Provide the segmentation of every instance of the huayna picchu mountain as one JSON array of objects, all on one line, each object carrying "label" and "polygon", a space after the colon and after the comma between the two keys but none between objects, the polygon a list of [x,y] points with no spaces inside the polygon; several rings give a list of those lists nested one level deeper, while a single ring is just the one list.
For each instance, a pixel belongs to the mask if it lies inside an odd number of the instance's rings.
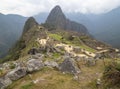
[{"label": "huayna picchu mountain", "polygon": [[46,24],[52,26],[53,26],[58,29],[61,29],[68,30],[81,32],[87,34],[88,34],[88,32],[85,26],[81,24],[77,23],[73,21],[71,21],[68,19],[66,17],[62,11],[61,7],[59,6],[57,6],[53,8],[48,17],[46,21]]},{"label": "huayna picchu mountain", "polygon": [[[16,44],[10,51],[10,52],[4,61],[6,63],[1,63],[0,66],[0,89],[111,89],[109,88],[115,89],[119,89],[120,79],[120,63],[119,65],[120,58],[120,54],[119,56],[120,51],[117,49],[111,48],[111,47],[92,38],[90,36],[83,32],[76,32],[60,28],[56,26],[58,28],[49,30],[49,28],[45,28],[43,24],[38,24],[33,17],[30,17],[26,22],[25,24],[23,33],[20,39]],[[58,10],[60,9],[57,5],[56,9]],[[85,34],[80,34],[83,33]]]},{"label": "huayna picchu mountain", "polygon": [[38,24],[33,17],[30,17],[26,22],[24,26],[23,33],[25,33],[31,28],[34,26],[37,26]]}]

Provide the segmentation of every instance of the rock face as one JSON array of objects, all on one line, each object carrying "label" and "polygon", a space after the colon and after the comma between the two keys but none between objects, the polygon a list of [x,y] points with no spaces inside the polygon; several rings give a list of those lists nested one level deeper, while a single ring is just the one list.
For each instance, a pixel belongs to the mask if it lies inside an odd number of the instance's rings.
[{"label": "rock face", "polygon": [[83,59],[85,60],[85,64],[88,66],[95,66],[96,64],[97,59],[95,59],[91,57]]},{"label": "rock face", "polygon": [[40,60],[36,59],[30,59],[27,63],[27,72],[31,72],[39,70],[44,67],[44,65]]},{"label": "rock face", "polygon": [[67,57],[59,66],[60,71],[67,73],[75,74],[80,73],[80,69],[78,67],[75,63],[75,61],[71,58]]},{"label": "rock face", "polygon": [[5,77],[0,78],[0,89],[5,89],[8,85],[12,84],[12,82],[8,77],[4,76]]},{"label": "rock face", "polygon": [[17,80],[22,77],[26,75],[26,69],[22,68],[17,68],[7,74],[6,76],[11,80]]},{"label": "rock face", "polygon": [[55,67],[58,68],[58,64],[56,62],[52,61],[46,61],[44,62],[45,66],[51,67]]},{"label": "rock face", "polygon": [[34,18],[32,17],[28,18],[28,19],[25,23],[23,31],[23,33],[27,32],[28,30],[34,26],[38,25],[38,24]]},{"label": "rock face", "polygon": [[65,22],[66,24],[66,18],[61,9],[59,6],[55,6],[57,7],[53,8],[48,17],[46,21],[47,24],[56,26],[58,28],[64,29],[66,25]]},{"label": "rock face", "polygon": [[28,53],[28,54],[35,55],[37,53],[37,49],[35,48],[33,48],[29,50]]},{"label": "rock face", "polygon": [[66,17],[62,11],[60,7],[61,6],[55,6],[57,7],[53,8],[48,17],[46,21],[46,24],[53,26],[56,28],[65,30],[69,30],[81,32],[87,34],[88,34],[88,32],[86,28],[86,27],[81,24],[77,23],[73,21],[71,21],[68,19]]},{"label": "rock face", "polygon": [[[28,62],[20,62],[18,63],[16,62],[17,65],[16,68],[11,70],[1,77],[0,78],[0,89],[4,89],[10,85],[11,83],[12,85],[12,82],[21,78],[30,73],[34,71],[36,71],[44,67],[44,63],[42,63],[41,59],[42,61],[42,56],[43,55],[39,55],[39,58],[41,56],[41,58],[39,59],[30,59],[26,61]],[[54,62],[53,65],[55,65]]]}]

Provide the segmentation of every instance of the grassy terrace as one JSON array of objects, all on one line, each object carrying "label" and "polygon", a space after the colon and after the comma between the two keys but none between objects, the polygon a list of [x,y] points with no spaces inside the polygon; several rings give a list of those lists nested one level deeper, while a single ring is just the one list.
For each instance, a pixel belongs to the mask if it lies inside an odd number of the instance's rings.
[{"label": "grassy terrace", "polygon": [[[36,72],[31,75],[32,76],[31,79],[28,75],[23,78],[19,80],[14,82],[12,85],[7,88],[8,89],[79,89],[79,83],[77,81],[73,80],[73,76],[69,74],[63,74],[55,70],[48,68],[44,68],[38,72]],[[39,82],[35,84],[31,81],[33,80],[36,80],[37,78],[39,81]]]},{"label": "grassy terrace", "polygon": [[[7,88],[8,89],[97,89],[96,84],[96,80],[99,78],[101,78],[104,71],[105,66],[103,62],[103,60],[99,60],[98,62],[97,60],[97,65],[89,67],[84,65],[84,62],[83,61],[79,61],[79,63],[78,63],[81,68],[82,73],[79,74],[79,79],[78,81],[73,79],[73,75],[69,74],[64,74],[59,71],[58,70],[46,67],[45,67],[39,71],[35,72],[32,73],[31,76],[27,75],[26,76],[22,78],[17,81],[13,82],[14,83]],[[105,61],[104,61],[106,65],[106,66],[112,61],[109,59],[105,59]],[[38,80],[38,82],[36,83],[31,82],[36,80]],[[100,89],[104,89],[102,86]]]},{"label": "grassy terrace", "polygon": [[[64,38],[59,34],[49,34],[49,38],[50,37],[56,40],[61,41],[61,42],[69,45],[78,46],[81,48],[86,50],[90,52],[96,52],[96,50],[92,48],[91,48],[84,44],[80,42],[81,41],[77,38],[79,37],[73,38],[75,39],[71,41],[64,37]],[[62,40],[62,38],[63,38],[63,39]]]},{"label": "grassy terrace", "polygon": [[57,34],[49,34],[49,38],[50,37],[56,40],[61,41],[62,38],[63,37]]}]

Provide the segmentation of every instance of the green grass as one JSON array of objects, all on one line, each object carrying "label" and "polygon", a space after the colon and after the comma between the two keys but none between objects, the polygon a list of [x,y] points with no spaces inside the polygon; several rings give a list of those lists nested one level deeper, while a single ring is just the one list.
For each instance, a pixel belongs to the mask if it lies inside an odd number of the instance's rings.
[{"label": "green grass", "polygon": [[10,64],[10,69],[14,69],[15,68],[15,64],[11,63]]},{"label": "green grass", "polygon": [[50,37],[56,40],[60,41],[62,37],[61,35],[55,34],[49,34]]},{"label": "green grass", "polygon": [[6,89],[80,89],[79,87],[79,83],[77,81],[73,80],[73,75],[69,74],[62,74],[61,72],[54,70],[50,68],[43,68],[43,69],[37,72],[34,72],[32,75],[32,80],[41,79],[45,79],[43,80],[42,80],[39,82],[35,84],[32,84],[30,79],[28,78],[30,77],[25,76],[25,77],[17,81],[16,81]]},{"label": "green grass", "polygon": [[19,89],[31,89],[31,88],[34,84],[31,82],[27,84],[20,87],[22,88]]},{"label": "green grass", "polygon": [[61,56],[60,53],[53,53],[53,57],[55,58],[59,58]]},{"label": "green grass", "polygon": [[80,45],[80,48],[82,48],[90,52],[95,52],[97,51],[85,45]]},{"label": "green grass", "polygon": [[[96,66],[88,67],[87,67],[82,63],[85,63],[81,60],[79,63],[79,64],[81,68],[82,73],[79,75],[80,81],[77,81],[73,79],[73,75],[69,74],[63,74],[59,71],[51,68],[45,67],[40,70],[41,71],[34,72],[30,75],[32,76],[30,80],[30,77],[28,75],[14,82],[13,83],[13,84],[9,86],[10,87],[6,89],[97,89],[96,86],[96,82],[95,80],[99,78],[101,78],[102,74],[103,70],[104,72],[104,67],[105,67],[102,60],[98,60]],[[37,80],[41,79],[39,80],[41,81],[35,84],[31,84],[31,79],[34,80],[39,79]],[[110,60],[111,59],[105,59],[105,60],[106,66]],[[98,73],[98,75],[95,74]],[[44,80],[40,80],[42,79],[44,79]],[[102,89],[104,88],[99,88]],[[55,55],[57,55],[56,53]]]},{"label": "green grass", "polygon": [[34,47],[38,48],[39,47],[39,43],[37,41],[33,41],[31,40],[28,44],[26,48],[22,50],[22,54],[21,55],[22,57],[27,55],[29,50]]}]

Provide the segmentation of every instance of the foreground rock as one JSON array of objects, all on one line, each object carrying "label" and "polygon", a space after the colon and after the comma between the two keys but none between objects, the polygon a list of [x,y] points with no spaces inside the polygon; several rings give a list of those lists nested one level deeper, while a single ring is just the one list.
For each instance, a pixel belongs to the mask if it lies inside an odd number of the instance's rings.
[{"label": "foreground rock", "polygon": [[8,72],[6,76],[11,80],[13,80],[11,81],[17,80],[22,77],[24,77],[27,73],[25,68],[15,68],[17,69],[12,70],[14,71]]},{"label": "foreground rock", "polygon": [[39,70],[44,67],[44,64],[42,63],[43,62],[37,59],[31,59],[27,62],[26,66],[27,64],[27,72],[31,72]]},{"label": "foreground rock", "polygon": [[95,66],[97,61],[98,60],[91,57],[83,59],[85,60],[86,67],[87,66]]},{"label": "foreground rock", "polygon": [[59,65],[60,72],[61,71],[65,73],[77,74],[81,72],[79,68],[78,67],[78,66],[72,58],[66,57],[68,58],[64,58],[66,59]]},{"label": "foreground rock", "polygon": [[46,61],[44,62],[45,66],[56,68],[54,67],[58,68],[58,64],[56,62],[52,61]]},{"label": "foreground rock", "polygon": [[12,84],[12,82],[7,76],[3,76],[5,77],[0,78],[0,89],[4,89],[11,84]]}]

